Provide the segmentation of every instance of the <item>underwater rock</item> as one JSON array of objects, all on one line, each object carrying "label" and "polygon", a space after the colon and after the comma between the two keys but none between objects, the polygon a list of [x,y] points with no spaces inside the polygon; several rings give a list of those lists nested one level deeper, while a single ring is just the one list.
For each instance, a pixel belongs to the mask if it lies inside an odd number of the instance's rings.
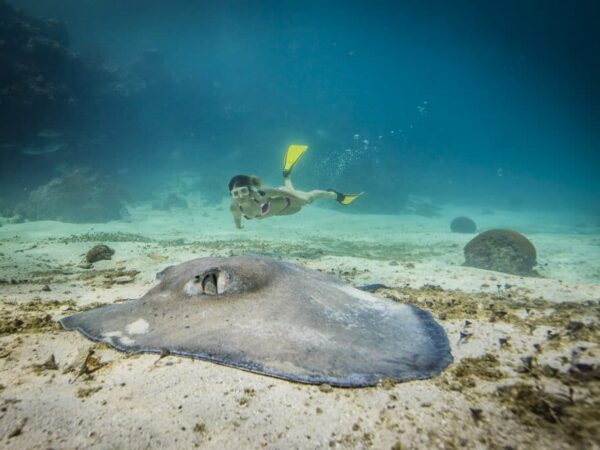
[{"label": "underwater rock", "polygon": [[102,244],[99,244],[90,249],[86,254],[85,259],[86,263],[92,264],[98,261],[103,260],[110,260],[115,251],[106,245]]},{"label": "underwater rock", "polygon": [[471,219],[467,217],[463,216],[459,216],[452,220],[450,227],[451,231],[457,233],[474,233],[477,228],[475,222]]},{"label": "underwater rock", "polygon": [[96,223],[122,219],[125,210],[124,194],[118,185],[109,180],[91,172],[87,169],[76,169],[56,178],[31,192],[27,203],[19,207],[19,212],[26,218],[30,220],[53,220],[76,223]]},{"label": "underwater rock", "polygon": [[183,209],[188,208],[188,204],[186,200],[180,196],[174,193],[171,193],[165,198],[161,200],[157,200],[152,203],[152,208],[156,210],[167,211],[176,208],[181,208]]},{"label": "underwater rock", "polygon": [[479,234],[468,243],[464,249],[465,261],[464,265],[477,268],[519,275],[534,276],[538,274],[532,269],[536,264],[536,250],[532,243],[524,236],[514,231],[506,229],[494,229]]}]

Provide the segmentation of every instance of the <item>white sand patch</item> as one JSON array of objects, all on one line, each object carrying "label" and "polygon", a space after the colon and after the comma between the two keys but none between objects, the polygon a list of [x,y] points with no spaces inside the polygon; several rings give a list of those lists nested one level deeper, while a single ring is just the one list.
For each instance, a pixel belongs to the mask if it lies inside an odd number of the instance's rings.
[{"label": "white sand patch", "polygon": [[131,335],[146,334],[149,330],[149,323],[142,318],[141,318],[127,325],[126,326],[126,332]]},{"label": "white sand patch", "polygon": [[113,343],[114,342],[114,338],[118,338],[120,342],[124,344],[125,345],[131,345],[135,344],[135,340],[130,338],[131,337],[126,336],[120,331],[114,331],[112,332],[107,332],[102,335],[105,342],[109,343]]}]

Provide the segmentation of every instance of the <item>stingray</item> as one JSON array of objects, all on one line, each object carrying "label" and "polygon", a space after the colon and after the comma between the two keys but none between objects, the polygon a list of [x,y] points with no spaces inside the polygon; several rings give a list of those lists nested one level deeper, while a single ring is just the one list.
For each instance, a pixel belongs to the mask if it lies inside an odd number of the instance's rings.
[{"label": "stingray", "polygon": [[372,386],[385,379],[400,381],[429,378],[438,374],[452,362],[448,340],[444,330],[429,313],[409,304],[400,304],[353,287],[318,271],[260,256],[237,256],[228,258],[198,258],[166,269],[157,276],[161,281],[141,298],[103,306],[63,318],[60,322],[64,328],[78,330],[92,340],[106,343],[118,350],[131,353],[146,352],[187,356],[297,382],[349,387]]}]

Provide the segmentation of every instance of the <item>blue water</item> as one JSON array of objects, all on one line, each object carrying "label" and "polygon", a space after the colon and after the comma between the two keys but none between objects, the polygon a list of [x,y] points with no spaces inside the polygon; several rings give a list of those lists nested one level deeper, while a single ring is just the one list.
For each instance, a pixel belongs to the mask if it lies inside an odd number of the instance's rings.
[{"label": "blue water", "polygon": [[[490,209],[539,210],[588,213],[592,222],[600,220],[600,127],[600,47],[600,8],[596,1],[458,2],[434,1],[362,2],[347,1],[291,2],[103,0],[10,0],[8,4],[24,10],[28,17],[58,20],[68,38],[59,44],[67,56],[57,57],[31,51],[27,59],[56,90],[55,98],[24,107],[22,94],[8,90],[3,94],[0,157],[3,201],[13,206],[28,199],[29,192],[78,167],[89,167],[120,184],[130,205],[151,201],[157,187],[185,172],[206,180],[198,188],[216,200],[227,196],[226,183],[236,173],[253,173],[273,185],[281,184],[281,164],[286,146],[294,142],[311,146],[294,177],[299,188],[334,188],[345,191],[367,191],[351,212],[403,214],[411,196],[422,196],[437,204],[467,205]],[[65,145],[54,152],[30,154],[23,149],[47,148],[48,141]],[[21,81],[0,76],[2,90]],[[14,62],[0,49],[4,70]],[[44,130],[57,131],[60,137],[39,137]],[[41,69],[37,59],[51,58]]]}]

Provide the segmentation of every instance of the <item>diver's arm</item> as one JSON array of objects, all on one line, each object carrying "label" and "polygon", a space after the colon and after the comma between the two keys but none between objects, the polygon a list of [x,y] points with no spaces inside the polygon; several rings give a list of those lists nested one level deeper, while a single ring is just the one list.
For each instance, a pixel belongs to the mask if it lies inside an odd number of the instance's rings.
[{"label": "diver's arm", "polygon": [[235,224],[237,229],[241,229],[242,228],[241,219],[241,213],[234,203],[232,203],[230,207],[230,210],[233,216]]}]

